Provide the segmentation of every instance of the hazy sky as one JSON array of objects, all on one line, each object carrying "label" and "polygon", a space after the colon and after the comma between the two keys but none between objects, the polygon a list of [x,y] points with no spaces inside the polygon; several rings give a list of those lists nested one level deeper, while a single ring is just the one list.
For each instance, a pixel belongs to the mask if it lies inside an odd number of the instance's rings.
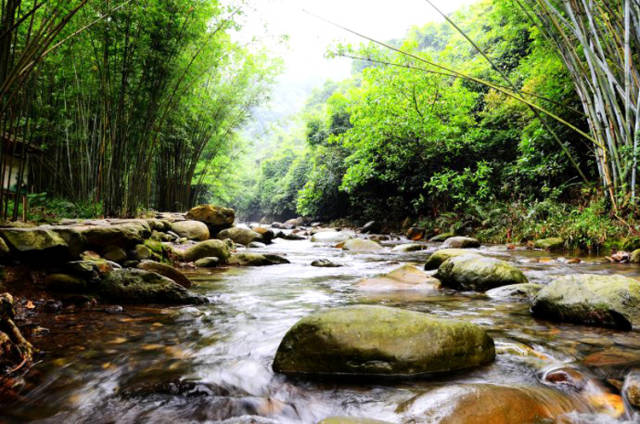
[{"label": "hazy sky", "polygon": [[[307,14],[303,10],[307,11],[348,27],[377,39],[384,40],[402,37],[411,26],[424,24],[431,21],[441,21],[440,16],[423,0],[250,0],[250,8],[245,18],[245,24],[241,34],[242,38],[250,38],[255,37],[260,40],[272,51],[284,59],[285,69],[274,92],[271,109],[288,109],[293,110],[302,106],[311,86],[318,86],[326,79],[343,79],[349,76],[350,62],[345,59],[326,59],[324,55],[328,46],[336,42],[360,43],[360,39]],[[434,0],[435,4],[447,13],[476,0]],[[282,35],[288,36],[288,41],[283,44],[280,40]]]}]

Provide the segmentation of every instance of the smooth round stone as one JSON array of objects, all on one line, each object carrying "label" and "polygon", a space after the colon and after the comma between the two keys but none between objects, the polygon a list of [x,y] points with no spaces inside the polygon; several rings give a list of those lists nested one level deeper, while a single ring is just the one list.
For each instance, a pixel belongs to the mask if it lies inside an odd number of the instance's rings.
[{"label": "smooth round stone", "polygon": [[427,314],[395,308],[379,306],[361,305],[331,309],[308,316],[300,320],[287,332],[277,351],[273,366],[274,371],[290,375],[333,376],[380,376],[413,377],[469,369],[492,362],[495,356],[494,342],[481,327],[468,322],[440,319]]},{"label": "smooth round stone", "polygon": [[473,254],[453,257],[447,260],[439,267],[435,277],[439,279],[443,286],[459,290],[472,290],[482,292],[498,287],[515,284],[521,284],[529,282],[520,270],[506,262],[493,258],[484,257]]}]

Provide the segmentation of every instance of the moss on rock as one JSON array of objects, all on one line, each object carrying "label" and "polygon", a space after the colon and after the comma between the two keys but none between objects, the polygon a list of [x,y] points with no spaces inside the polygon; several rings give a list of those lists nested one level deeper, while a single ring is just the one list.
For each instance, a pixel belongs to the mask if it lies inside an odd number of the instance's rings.
[{"label": "moss on rock", "polygon": [[442,249],[433,253],[428,259],[425,265],[425,270],[432,270],[436,269],[444,262],[449,258],[459,256],[472,254],[468,250],[462,249]]},{"label": "moss on rock", "polygon": [[533,300],[532,311],[536,316],[541,318],[587,325],[629,330],[637,323],[640,316],[640,281],[619,275],[574,274],[557,278],[539,292]]},{"label": "moss on rock", "polygon": [[273,365],[274,371],[290,375],[361,375],[416,376],[455,371],[476,367],[493,361],[495,354],[493,341],[482,328],[468,322],[439,319],[426,314],[401,309],[378,306],[353,306],[327,310],[301,319],[287,332],[278,349]]},{"label": "moss on rock", "polygon": [[473,290],[483,292],[498,287],[514,284],[519,284],[528,283],[527,279],[521,271],[508,263],[494,258],[483,257],[476,255],[464,255],[460,256],[451,257],[441,264],[435,276],[441,281],[443,286],[460,290]]}]

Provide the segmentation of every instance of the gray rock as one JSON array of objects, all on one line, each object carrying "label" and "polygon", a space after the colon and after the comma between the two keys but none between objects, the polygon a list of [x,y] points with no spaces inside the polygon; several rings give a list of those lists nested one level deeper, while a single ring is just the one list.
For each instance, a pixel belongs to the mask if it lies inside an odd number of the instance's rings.
[{"label": "gray rock", "polygon": [[631,330],[633,326],[637,325],[640,314],[640,282],[634,279],[619,275],[572,274],[557,278],[539,292],[533,300],[532,311],[535,316],[546,319],[625,330]]},{"label": "gray rock", "polygon": [[290,375],[379,375],[407,377],[449,372],[473,368],[493,361],[495,354],[493,341],[482,328],[468,322],[439,319],[422,313],[380,306],[352,306],[327,310],[303,318],[288,331],[278,348],[273,365],[274,371]]},{"label": "gray rock", "polygon": [[483,292],[498,287],[515,284],[519,284],[528,283],[527,279],[521,271],[508,263],[497,259],[484,257],[476,255],[463,255],[449,258],[439,267],[435,277],[440,280],[443,286],[460,290],[473,290]]},{"label": "gray rock", "polygon": [[457,237],[451,237],[446,239],[441,248],[448,249],[458,249],[473,248],[480,247],[480,243],[477,239],[468,237],[455,236]]}]

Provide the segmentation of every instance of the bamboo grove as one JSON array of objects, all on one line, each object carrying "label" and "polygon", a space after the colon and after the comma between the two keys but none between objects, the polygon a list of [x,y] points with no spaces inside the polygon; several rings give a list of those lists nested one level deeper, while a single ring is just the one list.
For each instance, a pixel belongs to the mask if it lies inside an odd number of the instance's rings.
[{"label": "bamboo grove", "polygon": [[[225,165],[221,158],[234,150],[235,132],[246,120],[252,107],[264,99],[276,66],[261,53],[232,39],[231,33],[239,27],[240,7],[223,6],[214,0],[2,0],[0,32],[0,123],[2,138],[3,189],[0,198],[3,216],[17,217],[20,198],[27,190],[80,203],[100,205],[105,216],[131,216],[146,208],[169,210],[185,209],[195,201],[198,193],[191,190],[193,180],[219,171],[211,167],[197,166],[203,161]],[[7,173],[18,172],[17,178]]]}]

